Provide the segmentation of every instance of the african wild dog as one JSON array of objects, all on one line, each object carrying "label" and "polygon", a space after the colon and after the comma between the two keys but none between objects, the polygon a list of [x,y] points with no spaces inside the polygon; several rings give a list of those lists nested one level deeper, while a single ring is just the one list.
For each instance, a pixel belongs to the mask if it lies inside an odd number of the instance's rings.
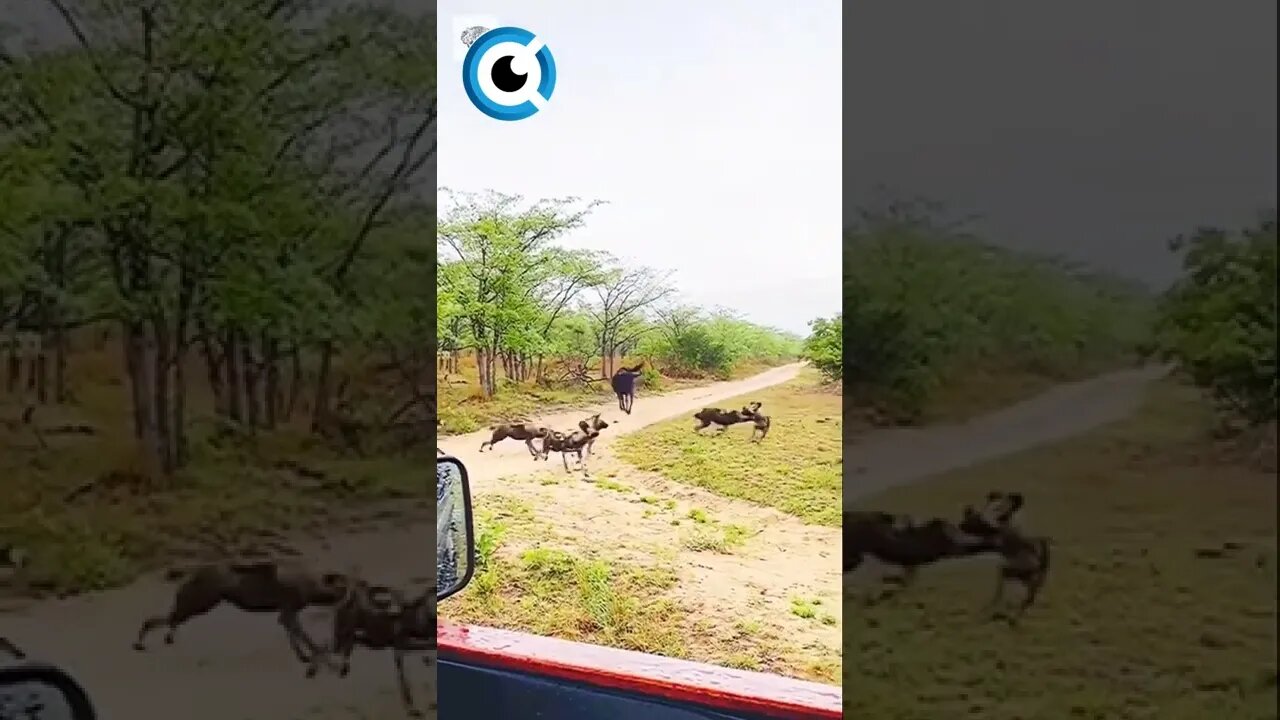
[{"label": "african wild dog", "polygon": [[723,433],[729,426],[745,422],[757,422],[758,412],[762,404],[758,402],[753,402],[739,410],[726,411],[719,408],[704,408],[692,416],[699,424],[694,427],[695,433],[713,424],[720,426],[716,434]]},{"label": "african wild dog", "polygon": [[568,472],[567,455],[574,452],[577,456],[579,465],[586,476],[587,470],[586,461],[590,456],[595,440],[599,437],[600,431],[610,426],[597,414],[578,423],[578,429],[569,433],[552,432],[543,439],[542,459],[546,460],[551,452],[560,452],[566,472]]},{"label": "african wild dog", "polygon": [[479,450],[484,453],[486,446],[491,448],[494,444],[505,439],[511,439],[524,441],[531,455],[536,459],[538,456],[538,452],[533,443],[534,439],[543,439],[551,432],[549,428],[529,423],[504,423],[495,425],[489,428],[492,432],[490,439],[481,443]]},{"label": "african wild dog", "polygon": [[165,644],[173,644],[177,628],[194,618],[205,614],[224,603],[250,613],[272,612],[278,614],[279,623],[285,628],[291,648],[303,663],[312,659],[302,650],[315,654],[317,647],[300,623],[299,614],[310,606],[331,607],[345,596],[349,583],[348,575],[338,573],[319,573],[292,561],[263,560],[259,561],[227,561],[169,570],[164,577],[171,581],[181,581],[176,590],[171,610],[167,613],[149,618],[143,622],[134,645],[134,650],[145,651],[145,637],[154,630],[166,626]]}]

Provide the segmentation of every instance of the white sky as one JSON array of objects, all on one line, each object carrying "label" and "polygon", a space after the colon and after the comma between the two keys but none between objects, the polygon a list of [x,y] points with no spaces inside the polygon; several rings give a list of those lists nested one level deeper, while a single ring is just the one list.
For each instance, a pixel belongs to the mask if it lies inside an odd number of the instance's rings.
[{"label": "white sky", "polygon": [[[628,264],[675,270],[674,282],[687,303],[733,308],[751,321],[805,334],[808,319],[836,314],[841,307],[841,3],[836,0],[784,3],[735,0],[592,2],[585,0],[444,0],[439,4],[440,112],[439,184],[461,191],[499,190],[532,199],[570,195],[606,201],[565,244],[610,251]],[[493,121],[472,106],[461,87],[461,24],[522,26],[542,38],[555,56],[558,82],[549,105],[531,118],[514,122]]]}]

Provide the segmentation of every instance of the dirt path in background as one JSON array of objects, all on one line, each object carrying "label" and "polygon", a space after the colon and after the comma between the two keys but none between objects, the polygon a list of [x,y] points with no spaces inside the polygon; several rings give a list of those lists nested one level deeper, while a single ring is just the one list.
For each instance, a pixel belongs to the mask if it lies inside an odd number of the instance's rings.
[{"label": "dirt path in background", "polygon": [[[345,681],[328,674],[308,682],[287,649],[285,637],[272,618],[219,610],[181,630],[176,645],[165,648],[155,637],[150,653],[135,653],[129,647],[141,617],[166,609],[172,594],[170,586],[149,579],[116,591],[55,602],[0,615],[0,631],[37,658],[60,663],[87,686],[105,720],[318,720],[402,718],[388,655],[357,651],[350,676]],[[611,438],[722,400],[790,380],[800,368],[792,364],[751,378],[649,398],[638,396],[634,415],[617,417],[616,403],[599,407],[610,422],[617,421],[597,445],[593,475],[667,497],[761,528],[737,555],[678,558],[684,587],[698,590],[687,602],[774,607],[807,581],[821,591],[821,577],[839,561],[832,529],[807,527],[782,514],[722,498],[623,467],[610,455]],[[1123,372],[1064,387],[962,426],[871,434],[859,439],[847,452],[845,500],[890,484],[905,482],[1092,429],[1123,416],[1137,405],[1146,384],[1163,372],[1157,369]],[[563,502],[555,516],[561,533],[577,540],[649,543],[664,538],[629,498],[576,477],[545,486],[517,477],[535,470],[523,444],[506,440],[491,453],[477,454],[482,433],[447,438],[440,446],[464,459],[478,495],[516,493],[532,504]],[[430,523],[415,523],[335,538],[303,552],[317,563],[342,569],[356,562],[372,577],[394,581],[432,572],[417,549],[431,547]],[[555,427],[570,427],[588,412],[579,411],[540,419]],[[728,575],[742,579],[741,585],[711,581]],[[409,674],[422,677],[422,664],[409,662]],[[766,589],[763,599],[749,597],[755,585]]]},{"label": "dirt path in background", "polygon": [[1125,418],[1140,406],[1148,383],[1167,375],[1168,367],[1154,366],[1116,372],[1083,381],[1065,384],[1020,403],[961,424],[874,432],[859,438],[845,437],[843,496],[846,509],[861,498],[892,486],[911,482],[1077,435]]},{"label": "dirt path in background", "polygon": [[[149,653],[135,653],[130,646],[142,617],[167,610],[173,594],[171,585],[148,579],[114,591],[47,603],[0,615],[0,634],[9,637],[36,659],[46,659],[65,667],[86,686],[105,720],[351,720],[358,718],[381,720],[402,717],[389,655],[357,650],[350,677],[341,680],[330,674],[308,681],[288,649],[285,636],[272,617],[219,609],[181,629],[174,646],[164,647],[158,634],[153,636]],[[327,542],[299,549],[315,564],[342,569],[358,564],[369,577],[395,582],[430,574],[434,569],[418,550],[432,547],[431,522],[406,523],[369,532],[330,538]],[[618,421],[609,431],[613,437],[739,394],[782,383],[796,376],[801,365],[779,367],[745,380],[721,383],[648,398],[640,394],[631,417],[619,414],[614,403],[598,407],[610,422]],[[502,477],[534,469],[523,443],[504,442],[491,454],[477,455],[481,433],[447,438],[441,448],[456,452],[467,465],[478,493],[492,492]],[[570,427],[591,411],[580,411],[537,419],[555,427]],[[425,672],[420,661],[406,664],[423,699],[429,694],[420,679]],[[314,637],[322,637],[324,612],[311,613],[306,621]],[[606,456],[609,440],[597,444],[598,460]]]}]

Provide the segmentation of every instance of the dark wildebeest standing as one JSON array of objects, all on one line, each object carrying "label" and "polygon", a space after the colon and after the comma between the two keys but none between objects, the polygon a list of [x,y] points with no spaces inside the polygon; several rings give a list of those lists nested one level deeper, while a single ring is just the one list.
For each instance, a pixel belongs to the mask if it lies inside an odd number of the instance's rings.
[{"label": "dark wildebeest standing", "polygon": [[[358,644],[373,650],[391,649],[402,700],[407,713],[414,718],[422,714],[415,706],[404,672],[404,656],[410,652],[427,652],[436,649],[436,632],[435,587],[428,588],[415,598],[407,599],[401,592],[389,587],[355,580],[346,596],[334,607],[332,649],[341,659],[338,675],[346,678],[350,669],[350,659],[354,646]],[[315,677],[325,654],[323,650],[315,655],[306,673],[307,677]],[[424,663],[431,666],[430,655],[423,657]]]},{"label": "dark wildebeest standing", "polygon": [[289,561],[263,560],[218,562],[185,569],[172,569],[165,575],[168,581],[182,581],[177,588],[171,610],[166,614],[149,618],[143,622],[134,645],[135,650],[145,650],[145,637],[154,630],[166,626],[165,644],[172,644],[178,627],[194,618],[205,614],[225,602],[245,612],[258,613],[277,612],[279,623],[285,628],[291,648],[302,662],[309,662],[318,648],[302,627],[299,616],[309,606],[333,606],[346,595],[350,582],[347,575],[338,573],[316,573],[302,565]]},{"label": "dark wildebeest standing", "polygon": [[631,368],[623,368],[619,370],[612,376],[611,383],[612,388],[617,396],[620,410],[629,415],[633,406],[636,380],[641,374],[644,363],[643,361]]}]

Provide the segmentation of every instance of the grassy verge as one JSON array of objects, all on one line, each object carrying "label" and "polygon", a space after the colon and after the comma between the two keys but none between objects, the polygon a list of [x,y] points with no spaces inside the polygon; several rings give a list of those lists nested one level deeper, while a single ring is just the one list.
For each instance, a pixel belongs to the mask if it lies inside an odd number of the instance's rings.
[{"label": "grassy verge", "polygon": [[[717,628],[699,620],[699,612],[671,598],[679,581],[671,549],[654,548],[642,558],[621,559],[604,551],[588,551],[557,535],[551,527],[534,519],[531,509],[519,499],[489,495],[477,515],[477,570],[471,585],[440,608],[444,617],[457,622],[480,624],[589,643],[833,683],[837,682],[839,657],[814,658],[813,651],[789,647],[785,638],[763,618],[744,618],[731,628]],[[795,600],[796,613],[810,612],[818,623],[828,616],[809,599]],[[693,524],[709,526],[714,522],[706,518]]]},{"label": "grassy verge", "polygon": [[1080,718],[1186,720],[1206,718],[1274,718],[1277,699],[1276,622],[1276,485],[1274,476],[1227,461],[1206,438],[1211,421],[1193,393],[1173,385],[1161,385],[1135,417],[1091,435],[867,498],[863,506],[951,516],[993,488],[1022,491],[1028,499],[1025,528],[1054,538],[1054,565],[1044,592],[1017,629],[984,622],[978,611],[993,590],[993,569],[980,561],[928,568],[908,594],[868,609],[847,596],[844,659],[846,711],[859,718],[980,718],[984,720]]},{"label": "grassy verge", "polygon": [[[403,500],[425,501],[422,478],[426,456],[355,460],[339,459],[299,431],[284,430],[255,440],[239,439],[214,442],[202,433],[194,434],[191,465],[175,479],[161,480],[136,463],[127,423],[97,423],[105,431],[93,438],[49,438],[50,450],[41,450],[27,434],[0,429],[0,473],[5,488],[0,493],[0,542],[15,544],[29,553],[29,565],[10,582],[0,587],[0,595],[66,595],[109,588],[129,582],[143,572],[185,558],[225,553],[288,552],[296,538],[316,532],[330,533],[367,522],[391,500],[405,513],[413,510]],[[285,459],[302,464],[311,474],[310,478],[276,465]]]},{"label": "grassy verge", "polygon": [[718,494],[776,508],[816,524],[839,526],[842,479],[841,396],[822,383],[818,372],[808,369],[792,382],[716,403],[725,408],[740,407],[751,401],[763,402],[762,411],[773,419],[769,436],[761,443],[748,443],[749,425],[738,425],[716,438],[709,428],[695,435],[691,418],[683,418],[656,425],[620,439],[616,446],[620,458],[644,470],[657,472],[673,481],[705,488]]},{"label": "grassy verge", "polygon": [[[543,388],[531,382],[521,383],[504,381],[493,398],[485,400],[477,393],[478,379],[474,361],[464,358],[457,374],[439,383],[439,397],[440,435],[450,435],[472,432],[499,421],[512,421],[562,409],[595,404],[614,397],[607,382],[568,388]],[[643,393],[664,393],[715,382],[716,378],[673,378],[650,372],[644,377]],[[730,379],[749,377],[769,369],[773,365],[749,360],[735,367]],[[622,364],[632,363],[633,359],[627,359]]]}]

